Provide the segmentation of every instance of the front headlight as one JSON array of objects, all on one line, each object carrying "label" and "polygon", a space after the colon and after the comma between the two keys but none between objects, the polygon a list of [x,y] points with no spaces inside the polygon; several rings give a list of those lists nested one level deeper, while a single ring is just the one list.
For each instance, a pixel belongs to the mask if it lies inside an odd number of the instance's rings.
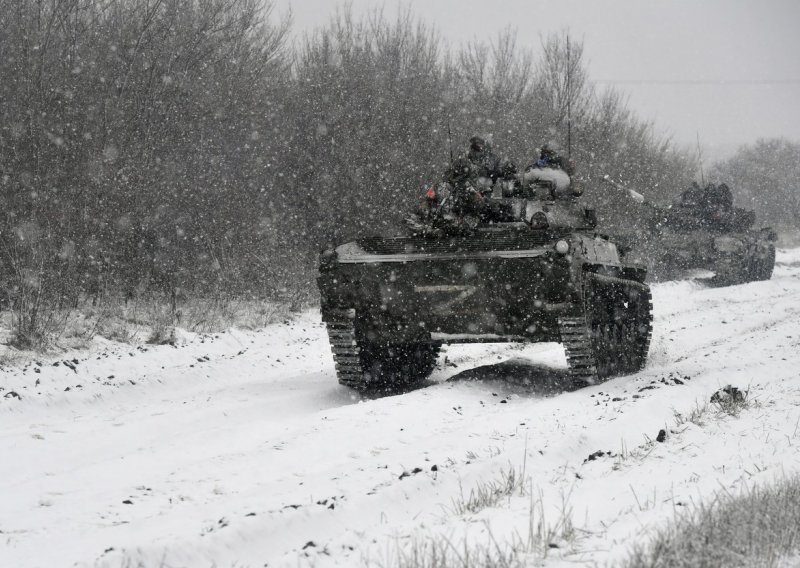
[{"label": "front headlight", "polygon": [[569,252],[570,248],[569,243],[564,240],[559,240],[555,246],[555,250],[560,254],[565,255]]},{"label": "front headlight", "polygon": [[542,211],[537,211],[531,216],[530,220],[530,224],[532,229],[545,229],[549,227],[549,222],[546,214]]}]

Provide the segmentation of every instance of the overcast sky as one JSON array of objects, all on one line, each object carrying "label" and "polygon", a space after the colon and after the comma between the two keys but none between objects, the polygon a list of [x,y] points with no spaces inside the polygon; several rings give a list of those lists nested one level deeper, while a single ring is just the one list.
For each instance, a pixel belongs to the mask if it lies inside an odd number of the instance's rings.
[{"label": "overcast sky", "polygon": [[[654,120],[660,131],[672,134],[677,142],[694,145],[698,134],[708,157],[724,157],[739,146],[761,137],[783,136],[800,141],[800,0],[417,0],[401,4],[410,6],[413,13],[426,22],[435,25],[447,41],[453,45],[479,38],[490,39],[506,26],[518,31],[520,43],[537,51],[541,35],[566,30],[583,42],[591,78],[602,84],[614,84],[630,95],[630,105],[644,118]],[[341,2],[326,0],[274,0],[279,13],[292,9],[296,31],[309,31],[326,23]],[[399,0],[351,0],[355,14],[383,6],[388,16],[396,12]]]}]

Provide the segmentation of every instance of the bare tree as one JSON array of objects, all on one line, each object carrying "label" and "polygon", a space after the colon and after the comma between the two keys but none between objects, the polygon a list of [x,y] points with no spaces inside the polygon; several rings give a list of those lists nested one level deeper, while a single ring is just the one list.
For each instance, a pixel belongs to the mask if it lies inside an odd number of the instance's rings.
[{"label": "bare tree", "polygon": [[711,173],[712,180],[716,182],[724,182],[732,188],[736,198],[743,206],[755,210],[762,224],[774,226],[784,231],[796,232],[800,227],[800,194],[798,194],[798,179],[800,179],[800,144],[781,138],[775,139],[759,139],[752,145],[743,146],[731,158],[715,165]]}]

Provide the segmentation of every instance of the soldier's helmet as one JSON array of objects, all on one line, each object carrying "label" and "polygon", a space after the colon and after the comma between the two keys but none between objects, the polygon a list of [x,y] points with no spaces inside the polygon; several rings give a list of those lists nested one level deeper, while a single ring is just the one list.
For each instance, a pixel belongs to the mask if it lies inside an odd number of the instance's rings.
[{"label": "soldier's helmet", "polygon": [[548,159],[555,158],[558,154],[559,149],[555,143],[551,142],[546,142],[541,148],[540,153],[540,157]]},{"label": "soldier's helmet", "polygon": [[463,180],[472,176],[474,172],[474,164],[466,157],[462,156],[455,159],[451,165],[450,172],[451,175],[454,180]]},{"label": "soldier's helmet", "polygon": [[517,172],[516,166],[508,157],[504,157],[499,161],[498,168],[501,177],[508,179],[512,178]]}]

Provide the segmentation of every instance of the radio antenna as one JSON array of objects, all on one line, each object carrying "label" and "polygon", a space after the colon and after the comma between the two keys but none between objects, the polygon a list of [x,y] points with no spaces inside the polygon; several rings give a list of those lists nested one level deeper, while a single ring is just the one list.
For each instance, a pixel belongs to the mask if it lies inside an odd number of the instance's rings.
[{"label": "radio antenna", "polygon": [[448,116],[447,126],[448,138],[448,142],[450,158],[450,163],[452,164],[454,160],[453,155],[452,139],[451,134],[450,120]]},{"label": "radio antenna", "polygon": [[699,132],[698,130],[696,139],[697,141],[697,151],[700,170],[701,176],[701,182],[704,188],[706,184],[704,175],[703,160],[703,156],[701,147],[700,143]]},{"label": "radio antenna", "polygon": [[567,51],[566,55],[567,59],[567,74],[566,81],[567,103],[567,155],[568,159],[571,158],[571,60],[570,37],[568,33],[566,37],[567,47]]}]

